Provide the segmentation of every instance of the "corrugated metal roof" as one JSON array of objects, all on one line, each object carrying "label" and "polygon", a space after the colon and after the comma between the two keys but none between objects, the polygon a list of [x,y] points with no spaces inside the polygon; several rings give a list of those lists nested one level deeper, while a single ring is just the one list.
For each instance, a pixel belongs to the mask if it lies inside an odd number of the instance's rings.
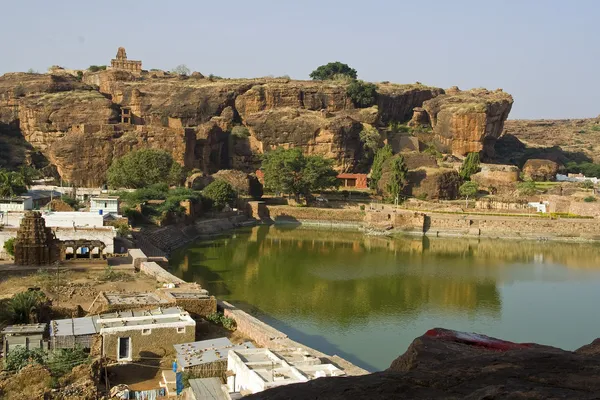
[{"label": "corrugated metal roof", "polygon": [[223,400],[227,398],[225,394],[221,388],[221,380],[218,378],[203,378],[201,379],[190,379],[189,383],[193,393],[196,400],[204,399],[211,400]]},{"label": "corrugated metal roof", "polygon": [[82,317],[80,318],[74,318],[59,320],[52,320],[50,328],[50,336],[75,336],[96,334],[98,330],[93,318],[91,317]]},{"label": "corrugated metal roof", "polygon": [[25,334],[32,333],[42,333],[45,331],[47,324],[45,323],[41,323],[37,324],[31,324],[13,325],[5,327],[0,333],[7,335]]},{"label": "corrugated metal roof", "polygon": [[235,350],[252,348],[256,348],[250,341],[239,345],[234,345],[227,337],[212,339],[208,340],[174,345],[178,365],[184,368],[213,362],[227,359],[228,351],[233,349]]}]

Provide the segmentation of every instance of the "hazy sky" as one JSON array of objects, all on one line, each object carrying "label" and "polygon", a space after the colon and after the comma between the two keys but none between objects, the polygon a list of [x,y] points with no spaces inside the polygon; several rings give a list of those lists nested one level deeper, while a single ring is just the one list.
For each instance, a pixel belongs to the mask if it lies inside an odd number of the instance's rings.
[{"label": "hazy sky", "polygon": [[92,64],[108,64],[119,46],[125,46],[129,59],[143,60],[143,68],[170,69],[181,63],[206,75],[211,73],[225,77],[248,77],[289,75],[293,78],[308,79],[308,74],[320,64],[339,60],[356,68],[362,80],[406,83],[419,82],[445,88],[456,85],[463,89],[475,87],[502,88],[513,95],[515,101],[510,118],[565,118],[594,117],[600,114],[600,54],[598,46],[600,35],[600,1],[592,0],[515,0],[493,1],[431,0],[427,1],[377,0],[304,0],[154,1],[8,0],[3,2],[0,29],[0,73],[32,69],[44,71],[53,63],[70,68],[85,68]]}]

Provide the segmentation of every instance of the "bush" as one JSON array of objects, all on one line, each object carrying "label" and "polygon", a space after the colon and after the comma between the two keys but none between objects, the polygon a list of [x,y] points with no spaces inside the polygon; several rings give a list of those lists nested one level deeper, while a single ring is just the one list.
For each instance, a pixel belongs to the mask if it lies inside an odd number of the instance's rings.
[{"label": "bush", "polygon": [[337,61],[335,62],[331,62],[327,64],[319,66],[316,70],[312,71],[309,76],[314,80],[330,80],[339,75],[345,75],[353,79],[357,79],[357,71],[346,64]]},{"label": "bush", "polygon": [[587,202],[593,202],[597,201],[597,198],[594,196],[588,196],[584,198],[584,201]]},{"label": "bush", "polygon": [[121,223],[117,225],[116,224],[116,229],[119,236],[123,237],[127,237],[130,234],[131,230],[129,225],[125,223]]},{"label": "bush", "polygon": [[241,125],[237,125],[233,127],[231,131],[231,135],[237,138],[241,138],[242,139],[246,138],[250,136],[250,133],[248,129],[244,126]]},{"label": "bush", "polygon": [[375,104],[377,97],[377,88],[374,84],[361,81],[354,81],[348,86],[347,90],[347,94],[351,99],[356,107],[360,108],[369,107]]},{"label": "bush", "polygon": [[27,365],[36,363],[42,365],[46,363],[47,358],[47,354],[41,349],[33,349],[29,350],[24,347],[18,346],[20,347],[14,347],[5,358],[5,369],[11,371],[18,371]]},{"label": "bush", "polygon": [[61,200],[65,203],[69,205],[71,207],[76,211],[80,208],[80,204],[78,200],[72,197],[68,196],[62,196]]},{"label": "bush", "polygon": [[4,246],[3,246],[6,252],[12,257],[14,257],[14,246],[15,238],[13,237],[11,237],[4,242]]},{"label": "bush", "polygon": [[14,96],[17,97],[24,97],[26,92],[24,87],[22,84],[18,84],[18,85],[14,87],[13,92]]},{"label": "bush", "polygon": [[97,72],[102,70],[106,70],[107,66],[105,65],[98,66],[96,65],[91,65],[88,67],[88,71],[91,72]]},{"label": "bush", "polygon": [[129,274],[119,271],[115,271],[112,266],[105,266],[103,273],[100,277],[99,280],[104,282],[127,281],[133,280]]},{"label": "bush", "polygon": [[536,182],[530,181],[526,182],[518,183],[517,188],[518,192],[522,195],[529,196],[533,195],[537,193],[537,189],[535,183]]},{"label": "bush", "polygon": [[208,204],[209,208],[215,208],[220,211],[227,205],[232,205],[236,198],[236,193],[232,187],[229,183],[219,179],[217,179],[205,187],[202,194]]},{"label": "bush", "polygon": [[186,76],[190,74],[190,69],[184,64],[180,64],[171,71],[172,72],[181,75]]},{"label": "bush", "polygon": [[63,376],[70,372],[75,366],[83,364],[90,360],[89,355],[82,347],[76,347],[74,348],[67,348],[56,350],[48,356],[46,363],[53,376]]},{"label": "bush", "polygon": [[229,330],[235,330],[236,326],[235,320],[231,319],[233,318],[226,317],[222,314],[218,313],[214,313],[207,316],[206,315],[206,320],[217,325],[220,325]]}]

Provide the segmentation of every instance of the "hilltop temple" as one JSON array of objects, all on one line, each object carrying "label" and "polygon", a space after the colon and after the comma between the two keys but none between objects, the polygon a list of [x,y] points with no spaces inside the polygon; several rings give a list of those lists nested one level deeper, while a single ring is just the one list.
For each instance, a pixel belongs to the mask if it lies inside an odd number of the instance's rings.
[{"label": "hilltop temple", "polygon": [[140,73],[142,70],[142,61],[132,60],[127,59],[126,51],[124,47],[119,47],[117,53],[116,58],[111,60],[111,68],[114,69],[126,70],[130,72],[136,73]]}]

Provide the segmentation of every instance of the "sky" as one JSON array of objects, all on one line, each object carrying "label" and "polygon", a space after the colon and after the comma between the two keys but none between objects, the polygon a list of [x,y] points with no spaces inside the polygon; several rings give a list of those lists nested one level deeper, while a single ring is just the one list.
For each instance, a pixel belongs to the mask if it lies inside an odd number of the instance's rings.
[{"label": "sky", "polygon": [[6,0],[2,7],[3,18],[0,27],[0,74],[31,69],[42,72],[52,65],[75,68],[109,64],[119,46],[125,46],[129,59],[142,60],[144,69],[158,68],[168,70],[185,63],[192,71],[228,77],[288,76],[305,80],[313,69],[330,61],[341,61],[356,69],[361,80],[412,83],[418,81],[428,85],[446,88],[455,85],[462,89],[481,87],[491,89],[502,88],[513,96],[515,101],[509,118],[536,119],[588,118],[600,115],[600,53],[597,46],[600,35],[600,1],[592,0],[500,0],[496,1],[438,0],[421,1],[387,0],[302,0],[156,1]]}]

